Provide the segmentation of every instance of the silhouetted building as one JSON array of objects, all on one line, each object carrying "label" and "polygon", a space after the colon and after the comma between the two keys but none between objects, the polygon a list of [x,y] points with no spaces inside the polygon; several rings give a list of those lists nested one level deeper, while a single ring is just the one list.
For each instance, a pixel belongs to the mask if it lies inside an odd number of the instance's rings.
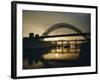
[{"label": "silhouetted building", "polygon": [[24,37],[23,40],[23,58],[28,60],[29,65],[33,64],[33,60],[34,62],[38,62],[41,58],[42,60],[42,55],[50,50],[50,47],[48,46],[50,43],[51,42],[46,42],[39,39],[39,34],[36,34],[34,38],[34,33],[29,33],[29,37]]},{"label": "silhouetted building", "polygon": [[29,33],[29,38],[34,38],[34,33]]},{"label": "silhouetted building", "polygon": [[39,38],[39,34],[35,34],[35,38]]}]

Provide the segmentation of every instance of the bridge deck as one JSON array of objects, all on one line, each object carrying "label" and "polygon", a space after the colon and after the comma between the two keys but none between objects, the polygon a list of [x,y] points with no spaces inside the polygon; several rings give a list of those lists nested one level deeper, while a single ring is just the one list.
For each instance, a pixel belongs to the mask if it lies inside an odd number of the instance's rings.
[{"label": "bridge deck", "polygon": [[43,36],[37,37],[40,38],[46,38],[59,37],[64,37],[68,36],[66,37],[78,36],[90,36],[90,33],[78,33],[76,34],[69,34],[57,35],[53,35]]}]

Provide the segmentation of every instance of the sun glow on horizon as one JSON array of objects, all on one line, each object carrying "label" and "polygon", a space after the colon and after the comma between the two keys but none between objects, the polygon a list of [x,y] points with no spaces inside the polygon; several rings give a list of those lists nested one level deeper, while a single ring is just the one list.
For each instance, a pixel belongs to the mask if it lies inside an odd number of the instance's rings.
[{"label": "sun glow on horizon", "polygon": [[73,37],[59,37],[49,38],[45,38],[44,41],[53,41],[66,40],[74,40],[83,39],[84,41],[84,37],[80,36],[77,36]]}]

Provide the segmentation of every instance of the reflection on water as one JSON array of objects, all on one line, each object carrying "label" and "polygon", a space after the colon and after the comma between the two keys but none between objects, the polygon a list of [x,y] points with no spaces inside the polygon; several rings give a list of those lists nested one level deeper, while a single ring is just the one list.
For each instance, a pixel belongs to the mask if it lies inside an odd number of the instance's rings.
[{"label": "reflection on water", "polygon": [[50,53],[43,55],[43,58],[47,60],[52,60],[50,59],[54,60],[52,59],[57,60],[73,60],[78,58],[79,57],[79,53],[61,53],[63,54],[59,53]]},{"label": "reflection on water", "polygon": [[23,47],[24,45],[23,52],[23,69],[30,69],[39,68],[43,68],[48,67],[46,68],[55,67],[62,67],[67,66],[65,67],[71,66],[75,66],[90,65],[90,40],[88,43],[86,40],[82,39],[78,40],[79,39],[69,40],[64,40],[66,39],[60,40],[56,40],[54,39],[50,41],[34,39],[33,38],[31,39],[24,39],[24,41],[23,45],[24,43]]},{"label": "reflection on water", "polygon": [[[59,49],[53,49],[52,48],[51,53],[47,53],[43,55],[43,58],[48,60],[51,59],[64,60],[64,59],[67,60],[71,60],[78,59],[80,53],[80,49],[74,50],[76,49],[70,49],[70,53],[66,52],[69,50],[67,49],[63,49],[63,53],[62,54],[62,49],[61,48]],[[76,51],[78,52],[75,52]]]},{"label": "reflection on water", "polygon": [[[80,52],[80,43],[81,45],[82,41],[76,41],[78,42],[73,41],[67,42],[69,41],[66,41],[62,40],[64,41],[58,40],[60,41],[52,41],[51,43],[55,44],[61,47],[53,49],[51,49],[50,52],[44,54],[43,57],[44,59],[49,60],[55,59],[58,60],[74,60],[79,58]],[[68,45],[69,43],[70,47],[63,47],[67,45]]]}]

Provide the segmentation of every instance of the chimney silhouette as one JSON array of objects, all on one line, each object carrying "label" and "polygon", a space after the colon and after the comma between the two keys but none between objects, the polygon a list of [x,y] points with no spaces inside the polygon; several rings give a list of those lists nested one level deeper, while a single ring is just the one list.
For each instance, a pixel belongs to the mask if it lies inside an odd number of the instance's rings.
[{"label": "chimney silhouette", "polygon": [[35,38],[38,38],[39,36],[39,34],[35,34]]},{"label": "chimney silhouette", "polygon": [[29,33],[29,38],[34,38],[34,33]]}]

